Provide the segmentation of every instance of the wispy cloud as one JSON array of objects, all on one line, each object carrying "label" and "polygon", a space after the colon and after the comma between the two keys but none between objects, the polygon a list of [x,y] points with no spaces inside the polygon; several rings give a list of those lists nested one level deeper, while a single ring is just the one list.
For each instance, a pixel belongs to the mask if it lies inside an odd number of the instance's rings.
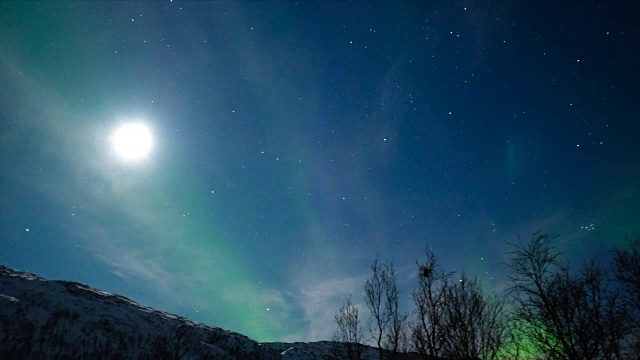
[{"label": "wispy cloud", "polygon": [[361,308],[362,319],[366,318],[363,312],[365,307],[362,301],[361,290],[367,275],[359,275],[345,278],[336,278],[324,281],[311,282],[304,286],[300,287],[297,298],[302,309],[309,329],[307,334],[301,334],[302,341],[309,341],[330,340],[335,330],[334,314],[336,313],[342,304],[344,297],[349,295],[353,296],[353,302]]},{"label": "wispy cloud", "polygon": [[85,250],[110,267],[112,272],[127,282],[142,283],[165,294],[172,294],[175,284],[172,273],[165,268],[160,260],[153,257],[138,246],[126,246],[121,239],[98,227],[86,227],[77,234],[81,242],[76,242],[77,247]]}]

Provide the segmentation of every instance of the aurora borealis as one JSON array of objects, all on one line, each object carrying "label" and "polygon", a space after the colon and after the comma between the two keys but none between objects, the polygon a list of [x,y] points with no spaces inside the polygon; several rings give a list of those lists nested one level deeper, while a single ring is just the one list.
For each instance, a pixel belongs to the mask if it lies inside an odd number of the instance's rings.
[{"label": "aurora borealis", "polygon": [[[81,282],[181,316],[242,333],[260,341],[328,340],[333,330],[333,316],[345,294],[360,300],[363,282],[376,255],[395,261],[407,303],[415,282],[415,265],[425,247],[432,248],[445,268],[480,275],[488,288],[504,288],[506,244],[539,230],[560,234],[560,251],[576,262],[640,234],[640,148],[637,143],[639,89],[637,3],[481,4],[470,2],[232,2],[145,2],[6,2],[0,6],[0,264],[52,278]],[[132,121],[148,123],[154,137],[152,153],[131,165],[114,156],[108,137],[118,125]]]}]

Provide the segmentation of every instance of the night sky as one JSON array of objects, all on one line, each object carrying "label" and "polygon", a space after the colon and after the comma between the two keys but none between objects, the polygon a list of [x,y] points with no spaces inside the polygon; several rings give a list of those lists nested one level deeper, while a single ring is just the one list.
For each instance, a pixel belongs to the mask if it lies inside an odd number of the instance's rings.
[{"label": "night sky", "polygon": [[[52,279],[78,281],[178,315],[239,332],[260,341],[329,340],[334,329],[333,316],[347,293],[362,304],[363,284],[374,258],[392,259],[400,276],[407,310],[424,248],[432,249],[445,269],[478,275],[488,289],[504,289],[507,244],[540,230],[560,235],[557,248],[576,264],[591,255],[599,256],[640,233],[640,100],[640,7],[635,1],[512,2],[432,1],[346,2],[319,1],[185,2],[179,1],[105,2],[0,2],[0,263]],[[146,125],[153,139],[150,153],[138,159],[125,159],[114,150],[114,130],[129,123]]]}]

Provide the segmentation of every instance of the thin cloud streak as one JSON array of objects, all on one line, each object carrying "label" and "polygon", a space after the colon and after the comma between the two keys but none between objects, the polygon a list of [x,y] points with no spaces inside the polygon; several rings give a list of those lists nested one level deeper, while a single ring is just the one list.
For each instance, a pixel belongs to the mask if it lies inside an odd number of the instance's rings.
[{"label": "thin cloud streak", "polygon": [[341,305],[345,296],[352,295],[354,303],[360,308],[362,320],[367,317],[362,311],[367,308],[363,305],[361,295],[357,291],[363,287],[366,276],[360,275],[347,278],[339,279],[335,278],[330,280],[312,283],[300,288],[297,298],[300,306],[303,310],[305,320],[308,324],[309,332],[303,336],[303,341],[311,341],[330,340],[335,330],[334,314],[337,312]]}]

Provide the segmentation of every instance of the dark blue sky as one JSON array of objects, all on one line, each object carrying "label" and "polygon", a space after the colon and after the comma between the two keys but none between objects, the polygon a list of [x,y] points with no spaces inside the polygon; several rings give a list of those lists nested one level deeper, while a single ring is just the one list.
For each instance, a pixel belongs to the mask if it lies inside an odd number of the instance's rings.
[{"label": "dark blue sky", "polygon": [[[376,256],[393,260],[400,274],[407,306],[415,278],[415,263],[428,246],[447,269],[479,275],[489,288],[503,289],[506,245],[539,229],[560,235],[558,247],[575,263],[640,234],[638,182],[640,178],[638,32],[634,24],[640,12],[635,2],[582,2],[478,5],[474,2],[168,2],[57,2],[0,2],[0,263],[51,278],[80,281],[189,318],[241,332],[259,340],[317,340],[331,338],[333,316],[343,296],[351,293],[361,302],[362,285]],[[154,146],[148,158],[129,164],[116,157],[109,139],[116,126],[129,122],[145,122],[154,136]]]}]

